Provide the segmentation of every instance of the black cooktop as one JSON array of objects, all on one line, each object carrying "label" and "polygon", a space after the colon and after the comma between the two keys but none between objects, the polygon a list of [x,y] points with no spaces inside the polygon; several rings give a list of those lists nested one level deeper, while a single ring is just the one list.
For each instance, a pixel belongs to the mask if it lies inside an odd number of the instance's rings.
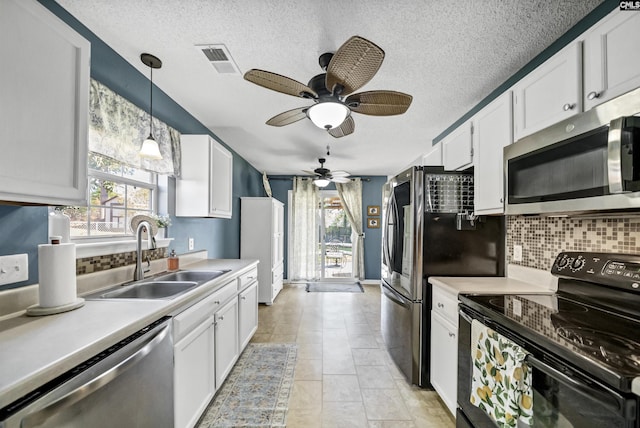
[{"label": "black cooktop", "polygon": [[596,254],[560,253],[551,272],[559,278],[558,293],[546,295],[475,295],[460,296],[461,302],[515,333],[534,346],[558,356],[579,367],[614,387],[626,391],[630,390],[632,380],[640,375],[640,294],[635,290],[640,290],[640,284],[633,275],[640,273],[640,257]]}]

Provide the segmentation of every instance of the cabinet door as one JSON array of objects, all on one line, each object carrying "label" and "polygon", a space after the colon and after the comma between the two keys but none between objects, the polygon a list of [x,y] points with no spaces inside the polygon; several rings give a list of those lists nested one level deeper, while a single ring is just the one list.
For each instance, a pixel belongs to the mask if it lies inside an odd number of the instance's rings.
[{"label": "cabinet door", "polygon": [[238,300],[239,304],[239,332],[240,352],[244,349],[257,329],[258,323],[258,283],[256,280],[252,285],[239,294]]},{"label": "cabinet door", "polygon": [[477,214],[503,213],[504,188],[503,183],[504,173],[503,148],[513,142],[512,128],[512,96],[510,90],[502,95],[480,111],[474,118],[474,133],[476,141],[476,154],[474,172],[474,178],[475,192],[474,207]]},{"label": "cabinet door", "polygon": [[636,88],[640,86],[640,55],[637,54],[640,37],[640,13],[616,10],[590,30],[584,41],[584,70],[585,74],[584,89],[584,100],[585,110]]},{"label": "cabinet door", "polygon": [[473,164],[472,126],[471,121],[467,121],[442,140],[443,154],[443,165],[445,170],[452,171],[469,167]]},{"label": "cabinet door", "polygon": [[425,154],[422,158],[421,164],[424,166],[443,166],[442,143],[440,142],[433,146],[429,152]]},{"label": "cabinet door", "polygon": [[216,389],[219,389],[236,362],[238,355],[238,300],[235,298],[215,313],[215,369]]},{"label": "cabinet door", "polygon": [[578,41],[565,48],[529,74],[514,86],[515,106],[515,139],[517,140],[576,114],[582,111],[582,78],[581,45]]},{"label": "cabinet door", "polygon": [[455,416],[457,397],[457,351],[457,329],[449,322],[433,311],[431,311],[431,362],[430,360],[431,383],[451,412]]},{"label": "cabinet door", "polygon": [[0,140],[6,149],[0,157],[0,200],[58,205],[86,205],[90,47],[89,42],[35,0],[3,0],[0,4],[0,92],[2,99],[0,103]]},{"label": "cabinet door", "polygon": [[215,393],[214,354],[214,329],[213,318],[211,317],[204,322],[181,340],[174,347],[174,414],[175,428],[193,427]]},{"label": "cabinet door", "polygon": [[211,141],[209,137],[205,135],[181,135],[182,176],[176,180],[176,216],[185,216],[204,217],[208,215],[209,211],[209,186],[210,180],[209,176],[210,152]]},{"label": "cabinet door", "polygon": [[232,218],[232,183],[233,157],[230,151],[217,142],[212,141],[211,153],[210,174],[211,179],[210,188],[210,217]]}]

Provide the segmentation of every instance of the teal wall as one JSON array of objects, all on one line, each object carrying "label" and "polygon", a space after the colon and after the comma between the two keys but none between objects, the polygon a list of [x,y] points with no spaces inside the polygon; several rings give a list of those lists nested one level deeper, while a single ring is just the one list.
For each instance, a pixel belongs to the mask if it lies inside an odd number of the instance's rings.
[{"label": "teal wall", "polygon": [[[187,253],[189,236],[195,238],[195,250],[207,250],[210,258],[238,258],[240,254],[240,196],[264,196],[261,174],[234,152],[233,169],[233,219],[189,218],[177,218],[172,215],[172,225],[168,228],[167,235],[175,239],[171,246],[178,253]],[[52,0],[37,0],[91,42],[91,76],[143,109],[149,110],[148,86],[149,80],[56,3]],[[42,207],[0,206],[0,255],[23,253],[27,253],[29,258],[29,281],[0,286],[0,289],[14,288],[38,282],[37,262],[37,244],[47,243],[47,207]],[[220,139],[158,88],[154,88],[154,115],[184,134],[208,134],[224,144]],[[170,201],[174,194],[175,182],[170,179],[168,188]],[[176,213],[173,204],[169,202],[169,214]]]},{"label": "teal wall", "polygon": [[[365,279],[380,279],[381,257],[381,229],[366,229],[366,223],[364,228],[365,236],[364,244],[365,266]],[[376,205],[381,206],[382,202],[382,188],[386,180],[386,176],[363,176],[363,188],[362,192],[363,202],[363,219],[367,219],[366,210],[368,205]],[[272,196],[285,204],[285,235],[288,236],[288,191],[292,189],[293,185],[292,176],[270,176],[270,184],[272,191]],[[285,247],[284,251],[285,261],[285,278],[287,274],[287,266],[288,243],[285,238]],[[329,190],[335,190],[335,186],[332,182],[326,189]]]}]

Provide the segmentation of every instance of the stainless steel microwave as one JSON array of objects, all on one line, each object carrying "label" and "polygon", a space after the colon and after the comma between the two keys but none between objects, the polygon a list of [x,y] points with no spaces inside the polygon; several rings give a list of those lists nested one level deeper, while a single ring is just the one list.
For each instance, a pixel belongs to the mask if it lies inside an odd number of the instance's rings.
[{"label": "stainless steel microwave", "polygon": [[506,214],[568,213],[610,210],[627,210],[640,209],[640,92],[639,88],[522,139],[504,149],[504,168],[506,188]]}]

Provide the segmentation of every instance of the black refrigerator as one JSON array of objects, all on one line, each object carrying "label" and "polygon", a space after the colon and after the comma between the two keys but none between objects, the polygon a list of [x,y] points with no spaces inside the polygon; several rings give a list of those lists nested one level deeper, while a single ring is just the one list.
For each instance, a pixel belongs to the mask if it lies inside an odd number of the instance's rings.
[{"label": "black refrigerator", "polygon": [[428,278],[432,276],[504,276],[504,257],[505,225],[503,216],[473,216],[474,189],[473,173],[444,171],[443,167],[423,167],[415,166],[389,180],[384,186],[383,193],[381,295],[381,331],[386,347],[394,361],[410,382],[425,388],[431,388],[429,374],[432,293]]}]

